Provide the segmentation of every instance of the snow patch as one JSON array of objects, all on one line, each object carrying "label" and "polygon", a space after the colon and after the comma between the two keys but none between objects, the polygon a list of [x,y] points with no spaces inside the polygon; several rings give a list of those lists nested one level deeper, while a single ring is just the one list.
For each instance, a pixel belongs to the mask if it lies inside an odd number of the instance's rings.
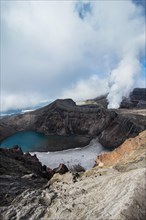
[{"label": "snow patch", "polygon": [[56,167],[61,163],[63,163],[69,167],[71,167],[74,165],[80,164],[82,166],[86,169],[89,169],[93,167],[96,158],[101,152],[106,151],[104,147],[99,143],[97,139],[93,139],[90,143],[90,144],[85,147],[81,148],[77,148],[68,150],[52,152],[34,152],[30,154],[36,154],[38,158],[42,163],[42,164],[47,166],[51,168],[55,168]]}]

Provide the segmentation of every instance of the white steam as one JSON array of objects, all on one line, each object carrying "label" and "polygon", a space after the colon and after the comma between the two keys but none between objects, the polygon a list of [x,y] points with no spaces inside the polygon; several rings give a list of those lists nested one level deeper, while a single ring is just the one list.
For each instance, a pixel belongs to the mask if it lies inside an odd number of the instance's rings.
[{"label": "white steam", "polygon": [[134,57],[128,56],[127,56],[123,58],[117,67],[113,70],[112,70],[110,78],[110,85],[111,83],[109,94],[107,98],[109,103],[108,108],[118,108],[120,105],[123,96],[127,97],[132,88],[134,87],[136,79],[140,72],[140,65],[139,60]]}]

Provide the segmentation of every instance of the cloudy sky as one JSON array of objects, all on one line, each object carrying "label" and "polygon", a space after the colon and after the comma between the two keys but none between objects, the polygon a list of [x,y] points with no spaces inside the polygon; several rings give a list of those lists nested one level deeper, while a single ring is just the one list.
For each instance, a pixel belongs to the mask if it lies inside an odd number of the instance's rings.
[{"label": "cloudy sky", "polygon": [[32,1],[28,0],[22,1],[7,1],[1,0],[1,112],[9,109],[24,108],[34,105],[44,100],[53,100],[57,98],[72,98],[75,100],[81,100],[95,97],[102,94],[109,92],[108,98],[110,103],[109,107],[118,107],[120,101],[123,95],[127,95],[135,86],[145,87],[145,70],[146,66],[145,59],[145,7],[144,0],[111,0],[83,1],[79,0],[69,1]]}]

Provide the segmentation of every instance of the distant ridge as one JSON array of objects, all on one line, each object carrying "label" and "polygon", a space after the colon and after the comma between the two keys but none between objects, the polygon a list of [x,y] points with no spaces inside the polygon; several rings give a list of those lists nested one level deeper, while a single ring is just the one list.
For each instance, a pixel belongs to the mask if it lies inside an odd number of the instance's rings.
[{"label": "distant ridge", "polygon": [[[131,104],[125,105],[125,108],[115,109],[110,110],[106,108],[103,104],[106,99],[106,96],[102,96],[98,97],[94,103],[90,102],[83,105],[78,105],[71,99],[58,99],[46,106],[36,110],[19,115],[15,115],[3,118],[0,121],[0,141],[20,131],[34,131],[42,133],[46,135],[58,135],[62,139],[60,142],[60,138],[55,138],[56,141],[51,143],[51,150],[57,150],[68,149],[76,147],[82,147],[87,145],[94,138],[98,137],[101,144],[108,149],[112,149],[117,147],[125,141],[128,137],[132,137],[136,136],[140,132],[146,129],[146,124],[144,108],[145,104],[145,89],[141,89],[137,88],[130,94],[129,99]],[[69,145],[70,139],[76,141]],[[45,149],[49,151],[49,143],[47,148]],[[74,135],[76,137],[74,140]]]},{"label": "distant ridge", "polygon": [[[136,88],[130,93],[128,98],[124,97],[123,98],[123,99],[120,105],[120,108],[126,108],[130,109],[134,108],[139,109],[145,109],[146,107],[146,88]],[[108,99],[107,101],[108,92],[107,94],[99,96],[93,99],[89,99],[85,101],[85,103],[90,104],[100,104],[106,108],[107,108],[108,104]]]}]

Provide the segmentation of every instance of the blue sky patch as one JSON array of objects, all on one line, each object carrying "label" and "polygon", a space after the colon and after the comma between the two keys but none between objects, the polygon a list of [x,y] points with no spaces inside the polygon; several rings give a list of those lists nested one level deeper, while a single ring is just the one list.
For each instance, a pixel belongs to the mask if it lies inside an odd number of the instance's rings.
[{"label": "blue sky patch", "polygon": [[144,0],[132,0],[134,4],[135,3],[136,5],[140,5],[143,6],[146,10],[146,1]]},{"label": "blue sky patch", "polygon": [[92,6],[90,2],[86,3],[79,1],[81,2],[77,2],[75,8],[77,12],[79,17],[81,18],[79,19],[84,19],[87,15],[91,14],[92,10]]}]

